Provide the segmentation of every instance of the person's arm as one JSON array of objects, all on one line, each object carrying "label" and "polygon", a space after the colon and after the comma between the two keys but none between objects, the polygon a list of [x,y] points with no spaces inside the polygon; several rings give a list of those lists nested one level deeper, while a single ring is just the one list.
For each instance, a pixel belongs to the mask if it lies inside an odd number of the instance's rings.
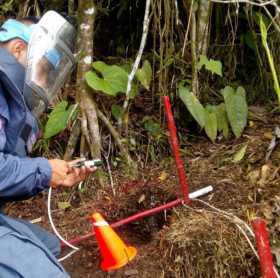
[{"label": "person's arm", "polygon": [[52,170],[50,164],[47,159],[43,158],[20,158],[16,156],[11,155],[0,152],[0,199],[13,198],[17,199],[20,198],[26,198],[35,195],[44,189],[48,188],[51,180],[52,174]]},{"label": "person's arm", "polygon": [[52,176],[52,171],[51,166],[47,159],[41,158],[21,158],[13,155],[7,154],[3,152],[6,142],[5,120],[0,114],[0,199],[10,198],[11,197],[20,198],[32,196],[36,194],[42,190],[48,187]]},{"label": "person's arm", "polygon": [[0,201],[2,200],[21,199],[36,195],[36,194],[50,186],[54,187],[61,186],[72,186],[85,178],[90,173],[95,171],[95,169],[74,169],[69,166],[72,162],[67,162],[63,160],[57,159],[48,160],[42,157],[32,158],[27,157],[23,158],[9,154],[2,153],[6,142],[5,121],[0,115]]}]

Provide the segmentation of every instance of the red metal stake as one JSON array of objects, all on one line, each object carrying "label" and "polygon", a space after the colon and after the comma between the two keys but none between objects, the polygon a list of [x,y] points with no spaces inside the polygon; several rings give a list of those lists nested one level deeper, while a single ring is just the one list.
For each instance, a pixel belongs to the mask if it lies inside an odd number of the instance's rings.
[{"label": "red metal stake", "polygon": [[170,101],[168,96],[164,96],[163,98],[165,107],[167,121],[169,132],[170,130],[170,140],[174,157],[178,173],[179,178],[179,182],[183,193],[183,197],[185,202],[188,203],[190,202],[189,195],[189,189],[184,168],[184,165],[179,153],[179,146],[176,132],[176,128],[174,118],[172,113]]},{"label": "red metal stake", "polygon": [[275,278],[276,276],[273,263],[271,250],[270,249],[269,237],[264,220],[260,218],[257,218],[251,222],[254,230],[257,247],[258,251],[261,269],[262,275],[263,278]]}]

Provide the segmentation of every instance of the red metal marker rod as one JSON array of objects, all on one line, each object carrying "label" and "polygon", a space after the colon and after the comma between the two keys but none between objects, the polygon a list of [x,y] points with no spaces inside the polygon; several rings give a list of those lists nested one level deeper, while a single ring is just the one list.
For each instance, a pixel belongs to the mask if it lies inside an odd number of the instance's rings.
[{"label": "red metal marker rod", "polygon": [[[178,205],[180,205],[184,203],[184,199],[177,199],[175,200],[160,206],[138,213],[135,214],[131,216],[116,222],[112,224],[110,224],[112,228],[116,228],[121,226],[138,220],[147,216],[149,216],[158,213],[158,212],[172,208]],[[83,241],[88,239],[94,236],[94,234],[92,233],[88,233],[88,234],[76,237],[76,238],[68,240],[69,244],[76,245]],[[62,241],[61,243],[61,247],[64,247],[65,245]]]},{"label": "red metal marker rod", "polygon": [[264,220],[260,218],[257,218],[252,221],[252,225],[254,230],[257,247],[259,256],[261,270],[262,276],[264,278],[275,278],[276,276],[273,263],[272,256],[270,248],[269,237]]},{"label": "red metal marker rod", "polygon": [[179,178],[179,182],[181,186],[182,191],[184,200],[187,204],[188,203],[190,202],[189,195],[189,188],[184,168],[184,165],[179,153],[179,146],[177,136],[175,123],[171,107],[170,101],[168,96],[164,96],[163,98],[165,109],[167,121],[168,128],[170,133],[170,138],[171,146],[173,153]]}]

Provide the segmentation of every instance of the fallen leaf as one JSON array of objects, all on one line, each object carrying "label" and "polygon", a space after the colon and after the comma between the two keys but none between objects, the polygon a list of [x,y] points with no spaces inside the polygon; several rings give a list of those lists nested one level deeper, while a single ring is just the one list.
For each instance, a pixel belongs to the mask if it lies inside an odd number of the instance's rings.
[{"label": "fallen leaf", "polygon": [[260,186],[263,186],[269,179],[270,174],[271,170],[270,166],[266,164],[262,166],[261,171],[261,175],[260,175],[261,177],[259,183]]},{"label": "fallen leaf", "polygon": [[237,162],[236,163],[241,161],[244,157],[247,149],[247,144],[245,145],[234,154],[233,158],[233,162]]},{"label": "fallen leaf", "polygon": [[146,197],[145,198],[145,194],[142,194],[138,200],[138,202],[139,204],[143,202],[144,201]]}]

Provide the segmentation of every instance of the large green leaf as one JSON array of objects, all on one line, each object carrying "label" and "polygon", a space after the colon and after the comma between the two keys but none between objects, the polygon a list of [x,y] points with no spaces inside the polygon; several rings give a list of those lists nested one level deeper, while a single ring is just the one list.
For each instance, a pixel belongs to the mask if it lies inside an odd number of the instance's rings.
[{"label": "large green leaf", "polygon": [[241,87],[238,87],[236,91],[231,87],[227,85],[222,91],[223,96],[225,101],[226,112],[232,129],[234,134],[237,138],[240,137],[247,123],[248,111],[248,106],[247,106],[245,90]]},{"label": "large green leaf", "polygon": [[205,67],[205,69],[220,76],[222,76],[222,63],[218,60],[214,60],[212,59],[208,60],[208,58],[204,55],[200,55],[200,59],[197,66],[198,70],[200,70],[204,65]]},{"label": "large green leaf", "polygon": [[57,104],[53,110],[50,114],[44,130],[44,138],[47,139],[52,137],[60,132],[66,128],[67,124],[67,122],[74,106],[72,104],[67,110],[68,103],[65,101],[63,101],[58,104]]},{"label": "large green leaf", "polygon": [[201,127],[202,129],[205,125],[205,110],[204,108],[194,94],[187,89],[189,88],[187,88],[182,85],[180,85],[179,88],[179,96],[180,98],[186,106],[189,111],[193,117]]},{"label": "large green leaf", "polygon": [[92,64],[94,71],[90,71],[86,73],[85,78],[89,86],[95,90],[100,91],[111,96],[115,96],[119,93],[125,93],[127,85],[128,79],[128,74],[125,70],[118,66],[114,65],[108,65],[101,61],[97,61]]},{"label": "large green leaf", "polygon": [[142,67],[142,68],[137,70],[136,75],[137,78],[144,87],[148,90],[149,90],[152,77],[152,68],[149,61],[147,60],[146,59]]},{"label": "large green leaf", "polygon": [[206,109],[205,114],[205,131],[207,135],[211,140],[213,142],[214,142],[217,136],[217,129],[218,131],[217,124],[217,117],[215,111],[211,109]]}]

